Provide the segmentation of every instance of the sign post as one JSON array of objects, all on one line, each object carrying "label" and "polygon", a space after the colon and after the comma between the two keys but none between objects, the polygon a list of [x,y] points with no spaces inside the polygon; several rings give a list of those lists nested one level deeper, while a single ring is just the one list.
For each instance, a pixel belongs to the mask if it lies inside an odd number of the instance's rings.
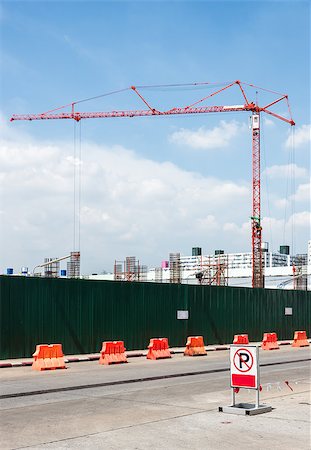
[{"label": "sign post", "polygon": [[[272,407],[265,405],[260,405],[260,399],[259,401],[260,391],[259,360],[259,350],[258,346],[252,345],[230,345],[230,384],[232,392],[232,402],[230,406],[223,407],[219,407],[219,412],[248,415],[252,415],[259,414],[271,411]],[[255,390],[256,396],[255,404],[247,403],[236,403],[236,394],[241,389],[250,389]]]}]

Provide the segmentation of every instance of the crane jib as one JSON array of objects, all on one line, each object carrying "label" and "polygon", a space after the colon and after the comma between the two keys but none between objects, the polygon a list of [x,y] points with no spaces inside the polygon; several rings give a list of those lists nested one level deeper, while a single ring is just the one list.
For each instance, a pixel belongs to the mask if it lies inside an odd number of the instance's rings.
[{"label": "crane jib", "polygon": [[12,115],[11,121],[22,120],[26,120],[30,121],[35,120],[42,120],[71,119],[79,121],[83,119],[96,118],[134,117],[155,116],[165,116],[172,115],[210,113],[223,112],[252,111],[255,107],[252,105],[233,105],[231,106],[217,106],[195,107],[174,108],[166,111],[150,110],[136,110],[120,111],[98,112],[84,112],[52,113],[31,114],[17,115]]}]

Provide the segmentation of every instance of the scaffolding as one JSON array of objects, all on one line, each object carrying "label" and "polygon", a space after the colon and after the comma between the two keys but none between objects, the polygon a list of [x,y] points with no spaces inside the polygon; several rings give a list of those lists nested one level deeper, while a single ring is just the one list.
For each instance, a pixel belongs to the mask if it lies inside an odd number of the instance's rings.
[{"label": "scaffolding", "polygon": [[156,267],[155,270],[155,282],[162,283],[163,279],[163,271],[162,267]]},{"label": "scaffolding", "polygon": [[121,262],[115,261],[114,268],[114,279],[115,281],[119,281],[123,279],[123,263]]},{"label": "scaffolding", "polygon": [[[136,257],[134,256],[128,256],[130,257],[126,257],[125,262],[125,271],[124,269],[125,275],[125,281],[137,281],[137,277],[138,273],[137,272]],[[139,261],[138,264],[139,266]]]},{"label": "scaffolding", "polygon": [[114,281],[128,281],[130,282],[135,281],[147,281],[147,277],[148,267],[145,265],[140,265],[139,261],[136,261],[136,256],[130,256],[126,257],[125,261],[119,261],[115,260],[114,267]]},{"label": "scaffolding", "polygon": [[181,283],[182,279],[181,274],[181,268],[180,253],[170,253],[169,255],[169,259],[170,279],[170,283]]},{"label": "scaffolding", "polygon": [[223,254],[218,254],[213,257],[209,257],[206,263],[201,262],[201,266],[199,271],[195,275],[200,285],[209,285],[224,286],[228,286],[228,257]]},{"label": "scaffolding", "polygon": [[80,252],[71,252],[70,255],[70,261],[67,262],[67,277],[70,278],[79,278],[80,276]]},{"label": "scaffolding", "polygon": [[308,287],[307,266],[307,255],[305,254],[298,255],[300,254],[296,255],[296,263],[293,267],[293,289],[296,290],[304,290],[306,291]]},{"label": "scaffolding", "polygon": [[57,258],[44,258],[44,277],[49,278],[57,278],[59,275],[60,264]]},{"label": "scaffolding", "polygon": [[139,281],[143,281],[141,282],[147,281],[148,268],[149,267],[145,265],[141,265],[140,267],[139,265]]}]

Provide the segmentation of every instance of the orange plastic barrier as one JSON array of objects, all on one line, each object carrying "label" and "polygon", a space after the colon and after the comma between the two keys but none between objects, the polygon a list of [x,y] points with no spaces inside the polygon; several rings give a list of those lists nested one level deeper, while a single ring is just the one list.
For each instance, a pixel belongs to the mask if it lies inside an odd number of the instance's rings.
[{"label": "orange plastic barrier", "polygon": [[306,331],[295,331],[294,336],[294,340],[292,344],[293,347],[305,347],[310,345],[307,339]]},{"label": "orange plastic barrier", "polygon": [[47,370],[64,369],[66,368],[64,359],[64,355],[62,349],[62,344],[41,344],[36,346],[36,350],[34,354],[33,353],[34,361],[33,359],[32,369],[41,371],[42,370]]},{"label": "orange plastic barrier", "polygon": [[124,342],[122,341],[105,341],[107,342],[102,342],[102,348],[100,352],[100,355],[99,364],[110,365],[108,364],[123,363],[127,363],[127,358],[125,352]]},{"label": "orange plastic barrier", "polygon": [[169,349],[168,340],[167,338],[151,338],[148,347],[147,359],[155,360],[163,358],[171,358],[171,354]]},{"label": "orange plastic barrier", "polygon": [[273,332],[274,333],[264,333],[261,348],[264,350],[270,350],[279,349],[279,346],[277,340],[277,334]]},{"label": "orange plastic barrier", "polygon": [[184,352],[184,355],[189,356],[193,356],[206,355],[207,353],[205,349],[203,338],[202,336],[189,336],[187,339],[186,348]]},{"label": "orange plastic barrier", "polygon": [[245,345],[249,344],[248,334],[242,334],[238,335],[234,335],[233,345],[234,344],[245,344]]}]

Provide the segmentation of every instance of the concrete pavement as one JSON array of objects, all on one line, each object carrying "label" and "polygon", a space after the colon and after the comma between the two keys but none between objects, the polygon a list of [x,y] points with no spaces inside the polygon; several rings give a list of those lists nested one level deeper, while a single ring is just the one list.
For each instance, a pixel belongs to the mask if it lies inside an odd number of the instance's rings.
[{"label": "concrete pavement", "polygon": [[[170,360],[148,361],[143,358],[132,358],[130,364],[104,367],[95,362],[72,364],[67,370],[35,372],[28,367],[1,369],[0,374],[2,394],[7,393],[15,394],[58,387],[77,386],[75,390],[0,399],[1,411],[0,449],[34,448],[133,449],[216,449],[220,448],[233,449],[249,448],[260,449],[295,449],[306,450],[310,448],[310,350],[285,347],[277,351],[260,352],[261,364],[267,364],[261,368],[262,400],[274,408],[272,412],[259,416],[245,417],[218,413],[218,407],[230,404],[229,371],[213,372],[215,370],[228,368],[228,352],[214,352],[205,357],[189,358],[177,354]],[[160,376],[157,380],[110,385],[77,389],[81,385],[138,378],[152,374]],[[254,400],[254,392],[245,390],[238,394],[240,401]],[[186,372],[194,374],[166,379],[160,377],[165,374],[178,375]],[[209,368],[210,373],[199,373]]]}]

